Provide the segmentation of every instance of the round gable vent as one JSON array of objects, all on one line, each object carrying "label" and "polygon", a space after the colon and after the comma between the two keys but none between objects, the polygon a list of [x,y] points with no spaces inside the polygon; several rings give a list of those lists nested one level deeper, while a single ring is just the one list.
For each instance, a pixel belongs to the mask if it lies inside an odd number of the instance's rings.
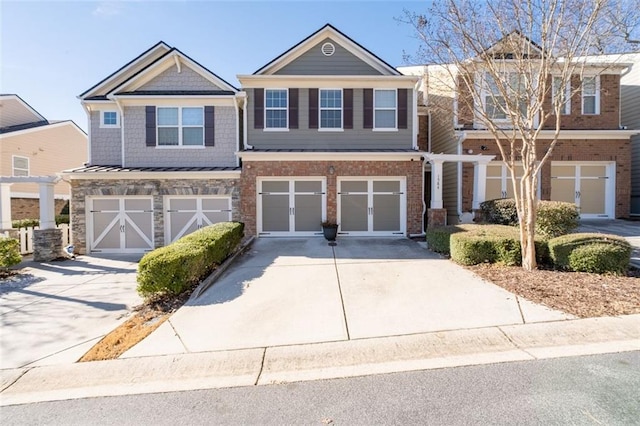
[{"label": "round gable vent", "polygon": [[322,52],[325,56],[330,56],[334,54],[335,50],[335,46],[331,43],[327,42],[328,43],[324,43],[321,48]]}]

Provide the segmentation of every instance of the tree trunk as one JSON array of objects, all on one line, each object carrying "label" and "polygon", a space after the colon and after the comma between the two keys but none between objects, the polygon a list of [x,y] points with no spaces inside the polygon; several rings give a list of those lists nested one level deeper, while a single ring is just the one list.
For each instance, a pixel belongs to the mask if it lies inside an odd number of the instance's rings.
[{"label": "tree trunk", "polygon": [[534,185],[530,182],[534,179],[527,179],[523,188],[522,201],[522,210],[520,222],[520,234],[522,261],[522,267],[528,271],[535,270],[537,266],[536,260],[535,241],[536,203],[536,197]]}]

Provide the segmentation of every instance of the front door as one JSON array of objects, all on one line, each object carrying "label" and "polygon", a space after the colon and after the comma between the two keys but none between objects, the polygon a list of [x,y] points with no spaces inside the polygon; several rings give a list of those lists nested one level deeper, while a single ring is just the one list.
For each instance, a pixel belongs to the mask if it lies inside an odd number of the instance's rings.
[{"label": "front door", "polygon": [[141,252],[153,250],[153,201],[151,197],[146,198],[132,197],[110,197],[108,198],[97,198],[89,199],[90,211],[89,235],[90,251],[99,252]]},{"label": "front door", "polygon": [[405,183],[404,178],[392,178],[338,178],[338,212],[339,232],[353,236],[394,235],[405,235],[406,204]]},{"label": "front door", "polygon": [[321,225],[326,209],[326,183],[324,179],[314,178],[302,178],[263,178],[258,180],[258,235],[263,236],[290,236],[321,235]]}]

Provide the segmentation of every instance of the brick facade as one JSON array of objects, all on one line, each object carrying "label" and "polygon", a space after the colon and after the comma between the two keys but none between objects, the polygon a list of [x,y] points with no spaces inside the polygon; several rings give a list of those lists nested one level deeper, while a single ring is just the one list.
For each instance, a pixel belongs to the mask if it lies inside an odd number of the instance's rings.
[{"label": "brick facade", "polygon": [[154,234],[154,243],[157,248],[165,244],[164,209],[164,196],[171,195],[192,195],[196,196],[213,195],[230,195],[232,200],[232,220],[240,220],[239,205],[239,179],[212,179],[159,179],[137,180],[128,179],[110,180],[72,180],[71,219],[71,229],[75,252],[81,254],[86,253],[87,245],[87,237],[86,233],[87,225],[86,197],[95,196],[153,196]]},{"label": "brick facade", "polygon": [[[33,219],[39,219],[39,199],[35,198],[11,198],[11,216],[12,220]],[[55,214],[59,215],[67,203],[67,200],[59,199],[55,199]]]},{"label": "brick facade", "polygon": [[[246,235],[255,235],[257,231],[256,202],[257,202],[256,185],[257,177],[299,177],[310,176],[325,177],[327,182],[327,219],[331,221],[337,221],[337,178],[345,176],[360,176],[364,177],[391,176],[406,177],[406,200],[407,206],[406,228],[408,234],[417,234],[422,232],[423,205],[422,196],[422,182],[423,176],[422,161],[407,161],[275,161],[243,162],[243,168],[241,176],[240,207]],[[329,166],[333,166],[335,173],[329,174]]]},{"label": "brick facade", "polygon": [[[615,218],[621,218],[628,217],[630,210],[631,149],[629,140],[575,140],[560,140],[555,147],[550,161],[545,164],[541,171],[541,199],[546,200],[550,199],[551,193],[551,161],[603,161],[616,163]],[[463,163],[462,190],[462,211],[471,211],[473,192],[473,164]],[[486,155],[496,155],[495,161],[502,159],[494,140],[486,139],[468,139],[464,141],[464,150],[471,149],[475,152],[481,152]],[[550,143],[550,140],[540,140],[538,148],[537,158],[542,158]],[[486,150],[481,150],[481,146],[486,146]]]}]

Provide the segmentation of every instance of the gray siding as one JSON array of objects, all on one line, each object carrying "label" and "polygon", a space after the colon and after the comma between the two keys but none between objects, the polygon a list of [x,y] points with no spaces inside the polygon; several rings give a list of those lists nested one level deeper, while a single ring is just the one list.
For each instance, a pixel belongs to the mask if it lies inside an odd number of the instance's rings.
[{"label": "gray siding", "polygon": [[177,67],[173,66],[166,70],[156,77],[138,89],[139,90],[221,90],[221,88],[215,85],[185,65],[182,65],[180,74],[177,70]]},{"label": "gray siding", "polygon": [[458,206],[458,199],[457,197],[459,185],[458,180],[458,172],[459,164],[457,163],[449,162],[443,164],[443,206],[447,211],[447,224],[457,224],[459,221],[459,211],[462,206]]},{"label": "gray siding", "polygon": [[236,148],[236,125],[235,108],[215,106],[215,146],[196,149],[190,148],[165,148],[147,147],[145,141],[146,130],[145,125],[145,106],[139,107],[125,107],[125,165],[133,167],[198,167],[221,166],[233,166],[237,164],[235,154]]},{"label": "gray siding", "polygon": [[408,96],[408,128],[392,132],[376,131],[369,129],[363,129],[363,89],[353,89],[353,129],[335,132],[308,128],[309,108],[308,89],[299,89],[299,129],[291,129],[285,132],[275,131],[265,131],[261,129],[254,129],[253,89],[247,89],[249,102],[247,111],[248,117],[248,143],[259,149],[408,149],[412,148],[413,110],[416,106],[411,103],[412,97]]},{"label": "gray siding", "polygon": [[640,135],[637,135],[631,138],[631,148],[632,152],[631,155],[632,159],[631,170],[631,214],[640,215]]},{"label": "gray siding", "polygon": [[122,148],[121,141],[121,128],[100,128],[100,111],[92,111],[90,122],[90,163],[93,165],[121,165]]},{"label": "gray siding", "polygon": [[[275,73],[281,75],[381,75],[381,73],[370,66],[344,48],[336,42],[327,38]],[[327,42],[331,42],[335,47],[335,51],[333,55],[329,56],[325,56],[321,50],[322,45]]]},{"label": "gray siding", "polygon": [[[621,79],[621,124],[631,129],[640,129],[640,53],[623,55],[621,62],[634,62],[630,71],[623,75]],[[631,138],[631,214],[640,215],[640,134]]]}]

